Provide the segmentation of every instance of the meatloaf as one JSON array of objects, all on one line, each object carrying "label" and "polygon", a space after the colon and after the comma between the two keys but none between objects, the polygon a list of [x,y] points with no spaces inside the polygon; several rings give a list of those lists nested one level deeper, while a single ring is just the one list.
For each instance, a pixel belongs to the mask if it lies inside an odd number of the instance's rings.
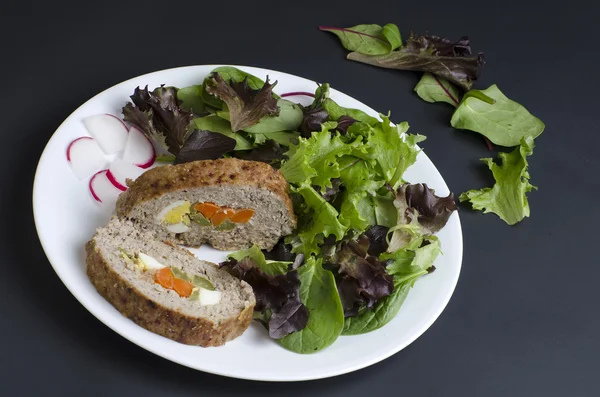
[{"label": "meatloaf", "polygon": [[88,277],[99,293],[119,311],[134,322],[150,331],[184,344],[204,346],[219,346],[243,333],[251,321],[255,300],[251,287],[246,283],[235,278],[212,263],[197,259],[191,253],[172,244],[154,239],[150,233],[140,231],[130,222],[113,218],[106,227],[99,229],[86,246],[87,256],[86,260]]},{"label": "meatloaf", "polygon": [[289,187],[281,173],[265,163],[228,158],[229,159],[208,160],[158,167],[147,171],[134,181],[128,181],[128,190],[121,194],[117,202],[117,215],[122,219],[129,219],[141,229],[151,231],[157,238],[196,248],[206,242],[220,250],[235,250],[247,248],[254,244],[263,249],[271,249],[281,237],[290,234],[296,226],[296,219],[288,193]]}]

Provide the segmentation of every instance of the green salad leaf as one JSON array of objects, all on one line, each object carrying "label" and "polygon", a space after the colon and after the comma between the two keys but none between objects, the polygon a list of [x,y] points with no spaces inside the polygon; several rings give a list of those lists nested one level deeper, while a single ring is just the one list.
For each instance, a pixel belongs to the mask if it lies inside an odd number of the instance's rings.
[{"label": "green salad leaf", "polygon": [[542,121],[528,112],[526,108],[505,96],[495,84],[484,90],[474,90],[496,101],[492,104],[487,103],[473,95],[465,96],[453,114],[451,124],[454,128],[471,130],[482,134],[495,144],[503,146],[518,146],[522,139],[528,137],[535,138],[543,132],[545,126]]},{"label": "green salad leaf", "polygon": [[282,346],[297,353],[308,354],[317,352],[331,345],[341,333],[344,325],[344,315],[340,299],[337,290],[333,274],[322,267],[322,261],[313,257],[308,257],[304,265],[298,268],[298,273],[300,277],[300,300],[309,311],[308,322],[302,330],[292,333],[278,340]]},{"label": "green salad leaf", "polygon": [[446,80],[433,75],[430,73],[424,73],[417,85],[415,86],[414,90],[420,98],[427,102],[433,103],[438,102],[445,102],[455,107],[459,106],[461,95],[458,88]]},{"label": "green salad leaf", "polygon": [[236,133],[231,130],[231,126],[229,122],[215,115],[209,115],[204,117],[194,119],[194,122],[197,129],[219,133],[231,138],[235,139],[236,143],[234,150],[249,150],[254,148],[254,145],[247,139],[239,133]]},{"label": "green salad leaf", "polygon": [[368,139],[367,150],[377,162],[381,169],[385,179],[392,187],[396,187],[403,181],[402,176],[408,167],[415,163],[419,150],[415,144],[426,139],[421,135],[403,135],[408,131],[409,125],[405,121],[393,127],[388,117],[381,115],[383,121],[372,128],[371,133]]},{"label": "green salad leaf", "polygon": [[280,108],[278,116],[268,117],[264,117],[256,124],[245,128],[244,131],[251,133],[266,133],[286,131],[297,131],[303,119],[303,112],[300,105],[284,99],[277,100],[277,106]]},{"label": "green salad leaf", "polygon": [[191,111],[195,114],[199,115],[206,113],[206,106],[202,98],[202,85],[193,85],[188,87],[182,88],[177,91],[177,98],[181,103],[181,108]]},{"label": "green salad leaf", "polygon": [[344,116],[349,117],[355,120],[363,122],[370,125],[374,125],[380,122],[379,120],[369,115],[363,111],[358,109],[346,108],[339,105],[336,102],[329,98],[326,98],[321,105],[324,110],[328,112],[330,121],[337,121]]},{"label": "green salad leaf", "polygon": [[258,246],[254,245],[250,248],[234,252],[228,255],[228,259],[234,259],[241,262],[245,258],[247,258],[254,262],[255,266],[259,267],[266,275],[271,276],[285,274],[288,269],[288,265],[292,262],[271,261],[267,261],[263,253]]},{"label": "green salad leaf", "polygon": [[331,187],[331,179],[341,176],[337,157],[348,154],[360,143],[348,144],[343,141],[339,133],[332,136],[330,129],[335,127],[336,123],[324,123],[320,132],[313,132],[311,139],[300,138],[298,145],[290,146],[290,151],[286,154],[289,158],[280,169],[284,176],[290,183],[301,184],[306,181],[318,186],[324,191],[327,187]]},{"label": "green salad leaf", "polygon": [[364,54],[375,55],[387,54],[402,45],[400,33],[397,26],[393,24],[388,24],[383,27],[375,24],[364,24],[346,28],[342,28],[326,26],[320,26],[319,30],[330,32],[338,36],[343,46],[350,51],[356,51]]},{"label": "green salad leaf", "polygon": [[300,211],[299,218],[299,225],[296,236],[288,236],[287,242],[292,244],[294,253],[302,253],[306,256],[320,252],[320,246],[323,242],[325,237],[332,235],[338,240],[342,239],[347,231],[347,227],[342,224],[338,218],[339,212],[314,189],[309,185],[303,184],[299,187],[291,190],[301,196],[304,201],[304,206]]},{"label": "green salad leaf", "polygon": [[478,190],[472,190],[462,193],[459,198],[460,202],[469,201],[474,209],[484,211],[484,213],[493,212],[510,225],[514,225],[530,215],[530,209],[526,194],[535,188],[529,181],[527,157],[533,154],[534,143],[532,137],[522,138],[520,146],[510,153],[499,153],[501,164],[496,164],[492,158],[481,159],[489,168],[492,172],[496,182],[492,188],[485,188]]}]

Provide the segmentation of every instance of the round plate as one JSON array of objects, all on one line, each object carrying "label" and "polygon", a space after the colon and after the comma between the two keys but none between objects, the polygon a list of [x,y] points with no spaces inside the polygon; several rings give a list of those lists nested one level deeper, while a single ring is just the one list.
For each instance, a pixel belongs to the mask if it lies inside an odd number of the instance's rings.
[{"label": "round plate", "polygon": [[[69,116],[56,131],[48,143],[40,159],[36,173],[33,192],[33,205],[36,228],[44,250],[60,279],[85,308],[114,331],[145,349],[167,359],[198,370],[221,375],[252,380],[281,381],[294,381],[324,378],[351,372],[379,362],[404,348],[427,330],[446,306],[457,283],[462,259],[462,235],[458,214],[454,213],[443,230],[438,234],[444,252],[435,262],[436,271],[418,280],[397,316],[383,328],[367,334],[356,336],[341,336],[333,345],[322,351],[311,355],[301,355],[286,350],[270,339],[261,325],[254,324],[240,337],[219,348],[203,348],[184,345],[149,332],[123,316],[99,295],[86,276],[84,244],[92,237],[96,228],[103,226],[110,219],[113,208],[96,203],[88,191],[88,181],[77,181],[66,160],[66,148],[73,139],[88,135],[82,121],[85,117],[102,113],[119,114],[135,87],[147,85],[151,88],[164,84],[182,87],[200,83],[207,74],[218,65],[204,65],[171,69],[148,74],[121,83],[93,97]],[[446,195],[450,192],[441,175],[425,154],[421,151],[416,162],[404,175],[410,182],[425,182],[439,194]],[[252,67],[239,67],[263,79],[267,74],[272,82],[278,80],[277,93],[296,91],[314,92],[316,82],[285,73]],[[342,106],[360,109],[377,117],[377,112],[358,101],[336,90],[331,90],[331,97]],[[200,258],[214,262],[221,262],[228,254],[205,246],[193,252]],[[297,98],[307,103],[311,98]]]}]

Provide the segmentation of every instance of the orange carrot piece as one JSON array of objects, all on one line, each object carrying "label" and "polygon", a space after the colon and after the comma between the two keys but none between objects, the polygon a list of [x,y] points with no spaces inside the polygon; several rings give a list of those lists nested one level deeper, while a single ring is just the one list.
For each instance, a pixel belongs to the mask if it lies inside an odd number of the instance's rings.
[{"label": "orange carrot piece", "polygon": [[185,280],[178,278],[174,278],[173,283],[173,288],[181,297],[185,297],[188,298],[192,293],[193,288],[194,288],[193,284]]},{"label": "orange carrot piece", "polygon": [[211,222],[214,226],[218,226],[224,222],[225,220],[229,219],[235,215],[235,210],[234,210],[230,208],[222,208],[219,210],[210,218]]},{"label": "orange carrot piece", "polygon": [[195,209],[202,214],[205,218],[210,219],[220,208],[219,206],[214,203],[210,202],[206,202],[202,203],[199,203],[194,206],[194,210]]},{"label": "orange carrot piece", "polygon": [[173,288],[174,280],[175,279],[173,274],[170,268],[166,267],[159,270],[155,273],[154,279],[156,283],[167,289],[171,289]]},{"label": "orange carrot piece", "polygon": [[230,218],[231,221],[235,223],[245,223],[249,222],[252,217],[254,213],[254,209],[241,209],[236,212],[234,216]]}]

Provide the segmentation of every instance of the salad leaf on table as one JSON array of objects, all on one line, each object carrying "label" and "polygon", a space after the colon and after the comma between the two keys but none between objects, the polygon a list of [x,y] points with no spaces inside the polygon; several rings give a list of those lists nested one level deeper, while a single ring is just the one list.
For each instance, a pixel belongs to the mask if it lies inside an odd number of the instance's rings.
[{"label": "salad leaf on table", "polygon": [[430,73],[424,73],[417,85],[415,86],[414,90],[420,98],[427,102],[433,103],[438,102],[445,102],[456,107],[460,104],[461,95],[458,88],[446,80],[433,75]]},{"label": "salad leaf on table", "polygon": [[227,105],[232,129],[235,132],[251,126],[257,124],[263,116],[275,116],[279,114],[279,108],[277,105],[277,100],[273,95],[272,91],[276,83],[270,84],[267,80],[261,88],[257,90],[251,88],[247,77],[243,82],[235,82],[227,83],[220,74],[212,72],[204,85],[207,92],[219,98]]},{"label": "salad leaf on table", "polygon": [[383,27],[375,24],[364,24],[348,28],[342,28],[327,26],[320,26],[319,29],[333,33],[338,37],[345,48],[351,51],[357,51],[365,54],[374,55],[380,55],[389,53],[402,45],[402,41],[398,27],[393,24],[387,24]]},{"label": "salad leaf on table", "polygon": [[[506,97],[495,84],[484,90],[473,90],[466,94],[452,116],[451,125],[458,129],[466,129],[480,133],[497,145],[506,146],[517,146],[523,138],[535,138],[543,132],[545,126],[542,121],[528,112],[526,108]],[[481,100],[481,94],[492,99],[496,102],[491,104]]]},{"label": "salad leaf on table", "polygon": [[300,298],[302,303],[308,310],[309,314],[308,321],[305,327],[299,331],[292,333],[277,341],[284,347],[298,353],[308,354],[317,352],[331,345],[341,333],[344,323],[344,316],[341,302],[336,287],[334,276],[330,271],[324,269],[320,259],[316,259],[312,256],[307,258],[306,263],[298,268],[298,272],[300,279]]},{"label": "salad leaf on table", "polygon": [[403,47],[387,54],[372,55],[359,51],[349,53],[347,59],[385,68],[428,72],[443,78],[457,85],[466,90],[470,89],[479,76],[479,67],[484,64],[483,54],[479,52],[478,56],[471,57],[469,38],[464,37],[455,42],[436,36],[430,36],[426,35],[418,36],[411,34]]},{"label": "salad leaf on table", "polygon": [[514,225],[530,215],[530,209],[526,194],[536,187],[530,184],[529,179],[527,156],[532,155],[534,146],[532,137],[522,138],[520,146],[510,153],[499,153],[501,164],[497,164],[490,158],[481,159],[489,168],[492,172],[496,182],[492,188],[485,188],[478,190],[472,190],[462,193],[459,198],[460,202],[469,201],[475,210],[482,210],[486,213],[493,212],[510,225]]}]

